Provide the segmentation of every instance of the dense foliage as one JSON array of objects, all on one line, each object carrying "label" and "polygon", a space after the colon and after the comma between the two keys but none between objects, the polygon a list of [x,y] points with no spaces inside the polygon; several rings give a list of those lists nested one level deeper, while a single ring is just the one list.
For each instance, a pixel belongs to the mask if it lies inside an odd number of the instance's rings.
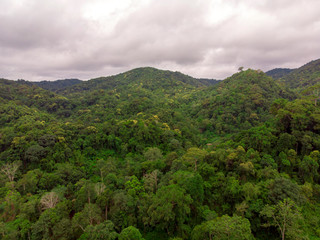
[{"label": "dense foliage", "polygon": [[318,89],[311,84],[310,93],[306,91],[301,94],[291,92],[286,86],[281,86],[261,71],[249,70],[240,72],[220,82],[209,80],[198,80],[177,72],[162,71],[152,68],[141,68],[113,76],[99,78],[66,87],[57,87],[55,93],[21,81],[0,80],[0,239],[150,239],[320,239],[320,103],[314,100],[313,92]]},{"label": "dense foliage", "polygon": [[72,86],[76,84],[82,83],[81,82],[81,80],[77,79],[66,79],[62,80],[50,81],[32,82],[28,82],[30,83],[38,86],[44,89],[56,92],[57,91],[64,88]]},{"label": "dense foliage", "polygon": [[285,83],[288,87],[293,88],[304,89],[320,82],[320,59],[318,59],[310,62],[299,68],[294,70],[280,78],[280,81]]}]

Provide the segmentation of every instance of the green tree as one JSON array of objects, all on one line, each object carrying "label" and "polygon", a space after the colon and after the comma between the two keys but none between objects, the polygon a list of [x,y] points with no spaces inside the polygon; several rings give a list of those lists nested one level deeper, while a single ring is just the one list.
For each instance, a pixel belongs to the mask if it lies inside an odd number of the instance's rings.
[{"label": "green tree", "polygon": [[303,160],[300,162],[299,169],[299,173],[301,177],[304,181],[313,182],[313,181],[318,179],[319,177],[318,168],[319,170],[319,165],[318,160],[309,156],[304,156]]},{"label": "green tree", "polygon": [[178,186],[179,185],[172,185],[166,186],[159,188],[159,189],[154,197],[150,206],[147,212],[148,214],[148,223],[152,226],[165,230],[170,234],[173,234],[173,232],[181,230],[183,225],[186,221],[189,213],[190,213],[190,206],[192,202],[192,199],[189,194],[185,194],[185,190]]},{"label": "green tree", "polygon": [[144,152],[144,156],[146,160],[151,161],[155,161],[161,159],[162,159],[163,156],[161,150],[159,148],[155,147],[150,147],[152,148],[148,148],[148,150]]},{"label": "green tree", "polygon": [[139,230],[136,228],[132,226],[130,226],[122,230],[120,234],[119,235],[118,239],[121,240],[145,240],[142,237],[142,236]]},{"label": "green tree", "polygon": [[189,148],[187,152],[183,155],[182,160],[186,162],[189,165],[194,166],[194,170],[197,171],[197,165],[202,162],[207,154],[207,152],[198,148],[192,147],[193,148]]},{"label": "green tree", "polygon": [[301,228],[302,216],[299,209],[294,202],[290,199],[284,199],[283,201],[279,201],[276,205],[266,205],[260,213],[261,215],[266,217],[268,221],[264,226],[266,227],[273,226],[277,227],[280,232],[281,238],[283,240],[285,239],[285,236],[295,239],[301,239],[302,233]]},{"label": "green tree", "polygon": [[115,232],[113,223],[110,221],[105,221],[105,222],[95,225],[96,226],[90,225],[85,228],[85,229],[84,233],[80,236],[79,240],[113,240],[117,239],[118,234]]},{"label": "green tree", "polygon": [[37,222],[35,222],[32,226],[32,231],[31,238],[32,240],[49,239],[65,239],[71,236],[72,236],[72,228],[71,223],[67,216],[68,215],[66,211],[65,210],[65,206],[63,206],[63,209],[55,208],[51,208],[44,211],[39,218]]},{"label": "green tree", "polygon": [[205,222],[200,225],[196,226],[193,230],[192,235],[192,239],[195,240],[209,239],[212,240],[230,240],[228,239],[237,240],[247,240],[252,239],[252,236],[250,226],[250,222],[245,218],[239,216],[235,216],[231,217],[225,214],[224,216],[216,218],[216,219]]},{"label": "green tree", "polygon": [[277,203],[278,201],[282,201],[285,199],[289,198],[291,199],[298,204],[302,204],[305,200],[300,188],[299,185],[298,185],[289,179],[282,177],[278,178],[277,178],[270,182],[269,189],[270,187],[269,194],[269,199],[273,201],[273,203]]},{"label": "green tree", "polygon": [[91,203],[90,204],[86,204],[83,210],[83,211],[76,213],[72,219],[72,222],[73,228],[76,233],[76,235],[80,235],[84,232],[85,232],[87,226],[92,225],[100,224],[102,220],[102,212],[100,208],[96,205]]}]

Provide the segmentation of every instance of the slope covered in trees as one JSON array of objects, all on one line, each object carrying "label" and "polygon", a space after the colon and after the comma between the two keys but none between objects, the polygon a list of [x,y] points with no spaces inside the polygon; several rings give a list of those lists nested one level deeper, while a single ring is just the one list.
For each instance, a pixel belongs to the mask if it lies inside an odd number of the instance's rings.
[{"label": "slope covered in trees", "polygon": [[174,91],[175,88],[181,86],[189,88],[192,87],[199,87],[203,86],[212,85],[211,81],[215,80],[198,80],[196,79],[178,72],[174,72],[161,70],[149,67],[139,68],[120,74],[112,76],[106,77],[102,77],[90,80],[82,83],[82,84],[72,87],[67,90],[59,92],[63,95],[68,95],[75,92],[77,93],[80,92],[99,90],[103,89],[104,90],[122,89],[128,86],[136,85],[136,86],[140,85],[144,87],[143,88],[151,90],[162,90],[164,89]]},{"label": "slope covered in trees", "polygon": [[44,89],[49,90],[55,92],[62,89],[81,83],[82,81],[78,79],[62,79],[64,80],[49,81],[31,82],[31,83],[40,87]]},{"label": "slope covered in trees", "polygon": [[249,69],[249,70],[237,73],[221,82],[213,89],[209,89],[201,100],[197,99],[196,116],[203,121],[204,127],[205,129],[209,128],[209,131],[221,134],[234,132],[243,129],[247,129],[253,126],[256,126],[270,118],[269,109],[270,105],[275,99],[282,98],[292,99],[296,96],[289,91],[285,90],[275,83],[273,79],[267,76],[263,72]]},{"label": "slope covered in trees", "polygon": [[320,59],[318,59],[310,62],[299,68],[294,70],[280,79],[280,81],[285,83],[289,88],[296,89],[296,88],[300,89],[304,89],[320,82]]},{"label": "slope covered in trees", "polygon": [[11,81],[3,79],[0,79],[0,102],[7,104],[10,103],[21,106],[34,107],[40,110],[57,115],[64,116],[68,116],[70,111],[74,107],[70,100],[62,96],[41,88],[34,85],[25,84],[25,82],[19,81]]},{"label": "slope covered in trees", "polygon": [[278,79],[283,77],[285,76],[294,70],[296,69],[282,68],[276,68],[271,70],[270,70],[266,72],[266,74],[274,79]]},{"label": "slope covered in trees", "polygon": [[57,94],[33,85],[0,79],[0,239],[193,239],[320,239],[320,184],[320,107],[310,94],[296,95],[260,71],[250,70],[240,72],[216,84],[210,84],[176,72],[163,71],[151,68],[141,68],[113,76],[94,79],[59,90]]}]

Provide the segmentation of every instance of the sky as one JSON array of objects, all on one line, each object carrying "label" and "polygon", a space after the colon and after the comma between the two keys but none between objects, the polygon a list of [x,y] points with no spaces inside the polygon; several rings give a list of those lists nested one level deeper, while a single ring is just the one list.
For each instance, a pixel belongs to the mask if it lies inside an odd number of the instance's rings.
[{"label": "sky", "polygon": [[314,0],[53,0],[0,0],[0,77],[13,80],[22,79],[33,81],[78,78],[84,80],[121,73],[137,67],[149,66],[174,71],[178,71],[199,78],[223,79],[235,73],[240,66],[267,71],[274,68],[297,68],[310,61],[320,58],[320,0]]}]

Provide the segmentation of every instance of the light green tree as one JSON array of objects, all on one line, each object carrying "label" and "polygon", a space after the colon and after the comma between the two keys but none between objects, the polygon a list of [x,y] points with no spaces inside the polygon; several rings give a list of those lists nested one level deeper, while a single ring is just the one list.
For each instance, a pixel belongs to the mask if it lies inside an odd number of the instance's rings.
[{"label": "light green tree", "polygon": [[252,239],[250,224],[249,220],[245,218],[239,216],[235,216],[231,217],[225,214],[224,216],[213,219],[214,220],[207,221],[195,227],[192,233],[192,239],[195,240],[209,239],[212,240],[247,240]]},{"label": "light green tree", "polygon": [[132,226],[130,226],[126,228],[122,230],[122,231],[119,235],[119,240],[145,240],[142,237],[142,236],[139,230],[136,228]]}]

